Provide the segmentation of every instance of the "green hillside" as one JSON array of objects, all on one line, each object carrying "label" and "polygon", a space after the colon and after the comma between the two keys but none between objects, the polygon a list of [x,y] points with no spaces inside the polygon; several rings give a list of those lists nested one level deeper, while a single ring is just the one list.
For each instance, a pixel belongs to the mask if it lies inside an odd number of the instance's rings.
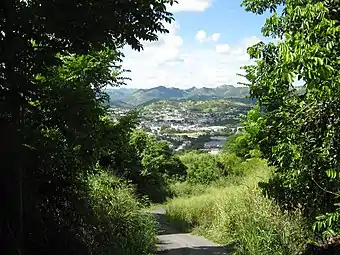
[{"label": "green hillside", "polygon": [[237,87],[230,85],[224,85],[214,88],[197,88],[195,87],[185,90],[177,88],[170,88],[162,86],[155,87],[150,89],[129,89],[125,88],[121,89],[108,89],[105,91],[110,97],[109,105],[113,107],[124,106],[129,107],[145,105],[158,100],[201,100],[224,99],[237,99],[240,101],[244,100],[249,94],[249,87]]}]

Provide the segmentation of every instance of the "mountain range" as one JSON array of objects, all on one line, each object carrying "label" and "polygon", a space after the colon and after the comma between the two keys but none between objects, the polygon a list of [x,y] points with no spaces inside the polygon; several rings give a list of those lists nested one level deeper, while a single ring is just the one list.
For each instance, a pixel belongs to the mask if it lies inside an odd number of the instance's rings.
[{"label": "mountain range", "polygon": [[110,99],[109,104],[112,107],[118,107],[131,108],[136,107],[141,105],[145,105],[159,100],[204,100],[223,99],[227,99],[244,100],[249,94],[249,87],[236,87],[232,85],[224,85],[214,88],[209,88],[205,87],[199,88],[194,87],[187,89],[183,89],[161,86],[156,87],[148,89],[112,88],[108,88],[104,90],[109,95]]}]

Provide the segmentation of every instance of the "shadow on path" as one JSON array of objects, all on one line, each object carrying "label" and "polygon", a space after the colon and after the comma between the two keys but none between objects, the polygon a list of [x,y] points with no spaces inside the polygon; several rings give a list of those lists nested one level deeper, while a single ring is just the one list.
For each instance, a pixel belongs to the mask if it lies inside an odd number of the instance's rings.
[{"label": "shadow on path", "polygon": [[156,218],[158,226],[158,235],[162,235],[177,234],[183,233],[172,227],[167,221],[165,213],[159,212],[153,212],[153,214]]},{"label": "shadow on path", "polygon": [[166,213],[163,208],[159,208],[148,212],[152,214],[156,217],[158,224],[158,249],[157,254],[164,255],[228,255],[232,254],[232,247],[221,246],[210,241],[202,237],[193,235],[186,233],[181,232],[172,227],[166,220]]},{"label": "shadow on path", "polygon": [[199,246],[197,247],[185,247],[170,249],[168,250],[158,251],[157,254],[162,255],[210,255],[229,255],[231,254],[226,247],[221,247],[203,246]]}]

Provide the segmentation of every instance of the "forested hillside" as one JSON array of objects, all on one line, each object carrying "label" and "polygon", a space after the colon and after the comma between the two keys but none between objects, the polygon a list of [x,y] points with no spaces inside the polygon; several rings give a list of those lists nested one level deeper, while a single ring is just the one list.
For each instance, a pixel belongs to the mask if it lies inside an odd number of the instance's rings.
[{"label": "forested hillside", "polygon": [[105,91],[109,96],[109,105],[113,107],[134,107],[151,103],[155,101],[162,100],[202,100],[225,99],[236,99],[245,100],[249,102],[253,101],[245,98],[249,95],[249,88],[244,86],[223,85],[215,88],[197,88],[195,87],[188,89],[169,88],[162,86],[155,87],[150,89],[125,89],[127,88],[114,89],[106,88]]}]

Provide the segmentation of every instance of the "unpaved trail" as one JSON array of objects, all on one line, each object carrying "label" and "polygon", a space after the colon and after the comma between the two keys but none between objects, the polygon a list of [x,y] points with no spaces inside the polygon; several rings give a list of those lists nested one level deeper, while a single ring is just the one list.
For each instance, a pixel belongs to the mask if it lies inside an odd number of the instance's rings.
[{"label": "unpaved trail", "polygon": [[206,239],[202,237],[184,233],[180,233],[166,223],[165,218],[165,210],[162,208],[150,211],[150,213],[154,214],[158,221],[159,226],[158,231],[158,250],[157,254],[168,255],[231,255],[231,253],[227,251],[227,249]]}]

